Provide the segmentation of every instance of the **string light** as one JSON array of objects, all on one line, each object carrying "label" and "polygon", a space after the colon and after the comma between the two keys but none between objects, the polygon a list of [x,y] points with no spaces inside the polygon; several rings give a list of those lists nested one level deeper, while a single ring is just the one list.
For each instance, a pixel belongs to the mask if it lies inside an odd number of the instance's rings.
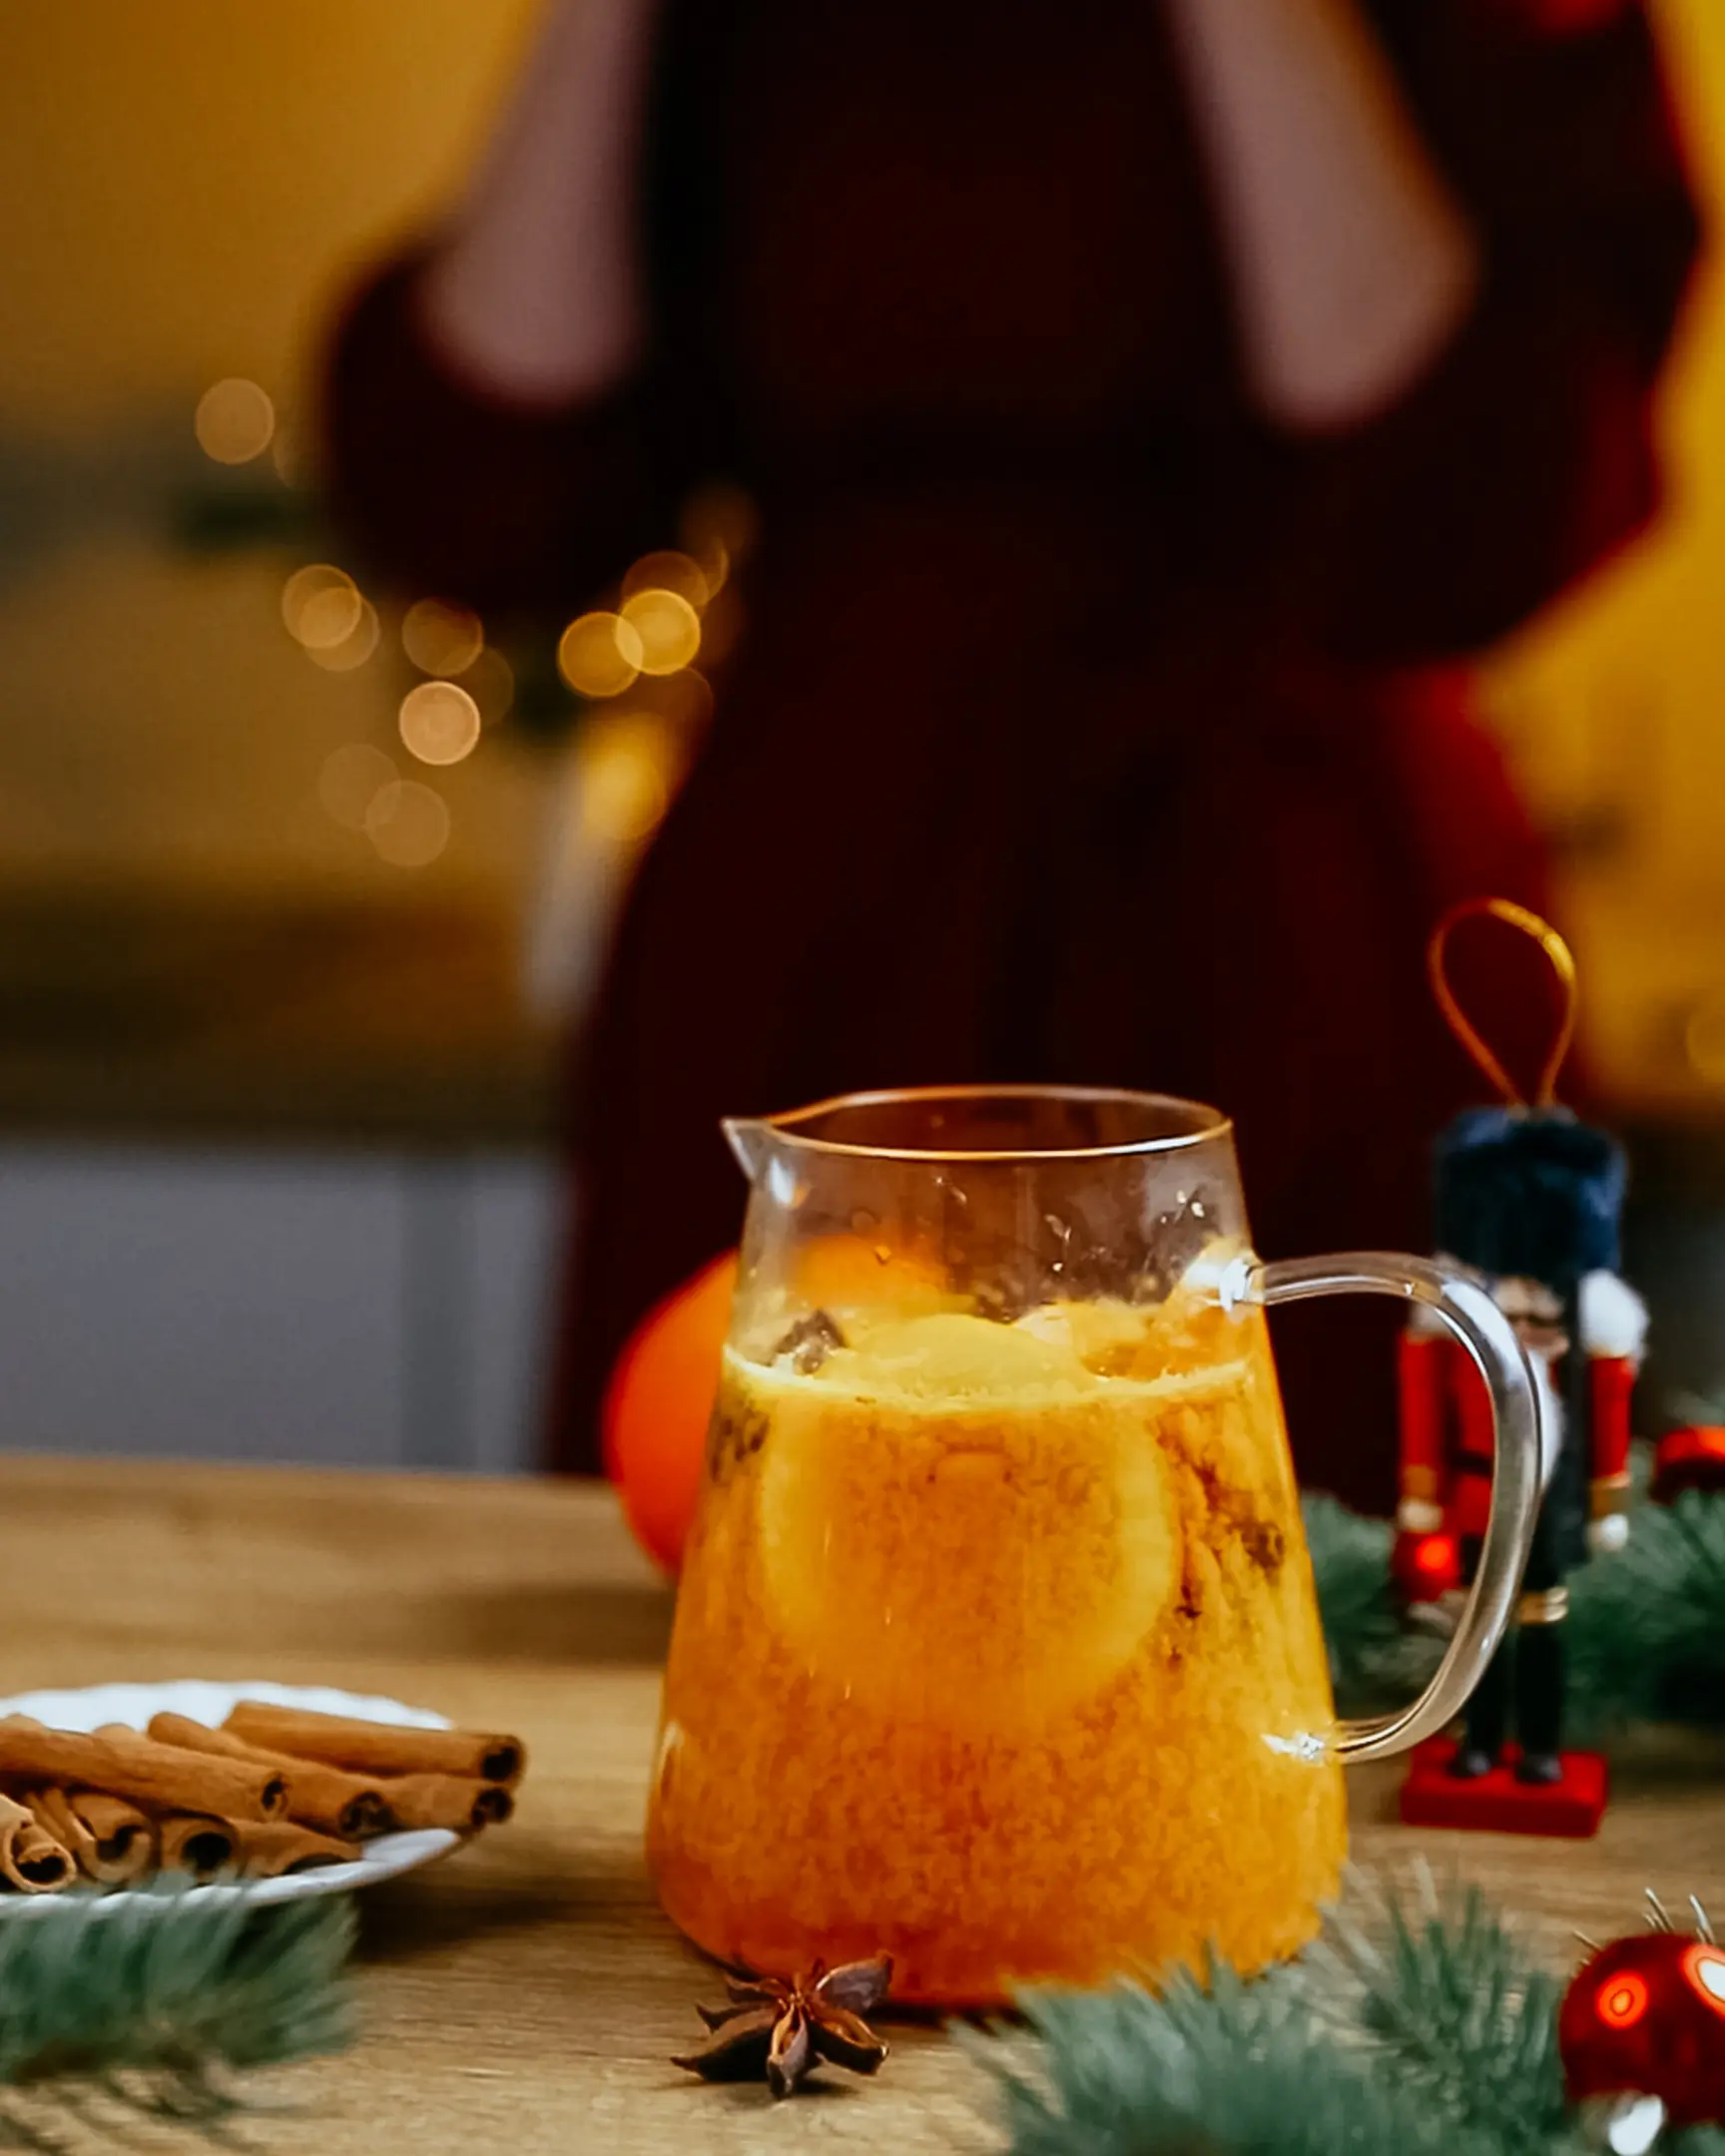
[{"label": "string light", "polygon": [[564,630],[558,646],[558,668],[567,684],[580,695],[602,699],[618,696],[630,688],[643,670],[645,655],[640,634],[632,624],[617,613],[598,611],[581,615]]},{"label": "string light", "polygon": [[656,589],[675,593],[697,610],[706,605],[712,593],[703,569],[686,553],[675,550],[658,550],[644,556],[634,564],[624,579],[622,589],[626,599]]},{"label": "string light", "polygon": [[702,619],[690,601],[670,589],[649,588],[638,591],[622,603],[621,619],[635,633],[641,652],[638,671],[655,676],[671,675],[690,665],[699,653],[702,640]]},{"label": "string light", "polygon": [[407,693],[399,706],[398,725],[401,738],[408,751],[423,763],[435,766],[452,766],[470,755],[479,742],[482,724],[479,706],[465,689],[452,682],[435,680],[422,683]]},{"label": "string light", "polygon": [[288,580],[283,593],[282,608],[284,622],[290,636],[308,650],[332,649],[343,643],[361,623],[364,602],[352,579],[331,564],[310,564],[294,572]]},{"label": "string light", "polygon": [[363,665],[376,651],[381,634],[378,616],[371,603],[360,597],[357,617],[348,635],[332,646],[308,645],[305,653],[315,664],[331,672],[346,672]]},{"label": "string light", "polygon": [[445,849],[450,833],[450,815],[444,801],[431,788],[414,781],[395,781],[381,788],[368,805],[363,824],[379,856],[394,867],[415,868],[429,865]]},{"label": "string light", "polygon": [[269,447],[276,425],[275,407],[268,393],[255,381],[234,377],[217,381],[204,391],[195,411],[194,428],[199,444],[212,460],[229,465],[243,464],[259,456]]},{"label": "string light", "polygon": [[424,599],[408,608],[401,625],[401,643],[408,658],[423,674],[449,679],[462,674],[477,658],[484,647],[484,631],[479,617],[468,609],[435,599]]}]

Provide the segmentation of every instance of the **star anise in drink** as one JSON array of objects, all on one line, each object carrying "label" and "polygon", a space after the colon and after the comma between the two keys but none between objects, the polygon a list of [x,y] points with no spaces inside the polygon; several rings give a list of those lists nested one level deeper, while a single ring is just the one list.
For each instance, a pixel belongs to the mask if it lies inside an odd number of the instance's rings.
[{"label": "star anise in drink", "polygon": [[730,2004],[721,2009],[697,2008],[713,2035],[700,2051],[676,2057],[671,2062],[713,2081],[745,2080],[764,2073],[775,2099],[792,2095],[804,2077],[824,2061],[863,2074],[874,2074],[887,2055],[888,2045],[871,2031],[863,2017],[885,2000],[893,1967],[889,1954],[829,1969],[821,1961],[790,1983],[771,1977],[753,1980],[727,1979]]}]

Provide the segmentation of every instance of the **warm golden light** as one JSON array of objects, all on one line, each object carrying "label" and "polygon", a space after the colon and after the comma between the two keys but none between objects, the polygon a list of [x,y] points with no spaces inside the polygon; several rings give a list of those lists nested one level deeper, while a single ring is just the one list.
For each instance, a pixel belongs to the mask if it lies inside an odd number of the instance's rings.
[{"label": "warm golden light", "polygon": [[290,636],[309,650],[331,649],[340,645],[360,626],[365,604],[350,576],[329,564],[312,564],[295,571],[288,580],[282,600],[283,619]]},{"label": "warm golden light", "polygon": [[515,683],[512,669],[499,652],[487,647],[460,675],[460,686],[470,694],[478,708],[483,723],[488,726],[499,724],[508,714],[514,702]]},{"label": "warm golden light", "polygon": [[315,664],[331,672],[346,672],[363,665],[376,651],[380,638],[380,624],[375,609],[362,597],[358,601],[358,614],[348,634],[334,645],[308,644],[305,653]]},{"label": "warm golden light", "polygon": [[400,632],[403,649],[414,666],[431,677],[455,677],[471,666],[484,647],[484,632],[479,617],[468,609],[435,599],[423,599],[409,608],[403,619]]},{"label": "warm golden light", "polygon": [[213,460],[234,466],[255,459],[269,447],[276,424],[275,407],[267,392],[256,382],[241,378],[226,378],[211,385],[199,400],[193,425],[200,445]]},{"label": "warm golden light", "polygon": [[584,831],[595,841],[614,846],[636,846],[656,828],[668,808],[675,755],[662,723],[646,715],[630,715],[595,723],[588,732],[581,758],[581,820]]},{"label": "warm golden light", "polygon": [[1725,1086],[1725,993],[1716,993],[1700,1004],[1690,1015],[1685,1031],[1684,1043],[1688,1061],[1694,1073],[1710,1086]]},{"label": "warm golden light", "polygon": [[696,609],[704,607],[712,593],[701,567],[687,554],[674,550],[660,550],[645,555],[632,566],[622,582],[625,599],[656,589],[674,592]]},{"label": "warm golden light", "polygon": [[591,698],[609,698],[626,692],[641,673],[645,656],[639,631],[617,613],[590,611],[569,624],[558,645],[558,668],[567,684],[579,694]]},{"label": "warm golden light", "polygon": [[636,685],[631,701],[663,721],[679,735],[689,738],[698,737],[710,722],[714,707],[714,695],[706,676],[695,668],[686,668],[673,675],[644,679]]},{"label": "warm golden light", "polygon": [[621,610],[623,621],[636,633],[641,649],[640,672],[654,676],[672,675],[692,663],[701,648],[702,633],[701,618],[692,604],[675,591],[649,587],[626,599]]},{"label": "warm golden light", "polygon": [[469,755],[479,742],[482,725],[480,710],[470,693],[451,682],[435,680],[419,684],[402,699],[398,716],[399,733],[406,748],[423,763],[436,766],[454,765]]},{"label": "warm golden light", "polygon": [[381,858],[392,865],[407,868],[425,867],[442,853],[450,835],[450,816],[445,803],[432,789],[415,781],[396,781],[380,789],[367,808],[364,826]]},{"label": "warm golden light", "polygon": [[354,742],[332,752],[323,763],[317,784],[320,804],[333,822],[352,831],[364,830],[368,809],[382,789],[396,782],[398,775],[393,761],[374,746]]}]

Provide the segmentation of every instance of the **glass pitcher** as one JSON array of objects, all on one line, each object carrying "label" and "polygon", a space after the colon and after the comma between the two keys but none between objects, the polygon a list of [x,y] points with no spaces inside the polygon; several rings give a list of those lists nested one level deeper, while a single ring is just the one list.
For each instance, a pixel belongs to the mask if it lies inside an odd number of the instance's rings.
[{"label": "glass pitcher", "polygon": [[[1252,1255],[1228,1119],[1205,1106],[1122,1091],[1002,1086],[866,1094],[725,1129],[752,1182],[730,1338],[678,1599],[649,1817],[649,1853],[663,1906],[688,1935],[721,1959],[775,1974],[891,1951],[896,1998],[958,2006],[998,2001],[1020,1982],[1096,1983],[1119,1971],[1198,1962],[1211,1947],[1244,1972],[1294,1951],[1313,1933],[1346,1855],[1343,1764],[1405,1749],[1454,1716],[1500,1639],[1526,1553],[1539,1477],[1537,1412],[1521,1348],[1486,1294],[1448,1269],[1418,1258],[1369,1254],[1265,1264]],[[1470,1599],[1437,1677],[1415,1706],[1373,1723],[1337,1723],[1264,1316],[1266,1306],[1332,1292],[1382,1293],[1426,1305],[1457,1335],[1488,1383],[1495,1420],[1496,1469],[1488,1530]]]}]

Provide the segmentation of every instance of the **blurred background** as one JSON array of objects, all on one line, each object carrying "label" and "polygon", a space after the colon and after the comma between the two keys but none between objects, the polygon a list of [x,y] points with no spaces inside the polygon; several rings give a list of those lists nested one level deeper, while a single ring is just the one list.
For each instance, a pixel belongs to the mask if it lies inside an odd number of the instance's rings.
[{"label": "blurred background", "polygon": [[[554,1158],[559,1063],[629,867],[666,807],[698,684],[637,699],[575,736],[570,660],[415,594],[361,590],[319,513],[310,412],[332,311],[361,269],[458,192],[510,80],[535,11],[526,0],[299,0],[270,9],[96,0],[83,8],[14,11],[0,105],[0,1446],[505,1469],[538,1455],[562,1195]],[[1671,501],[1657,532],[1488,660],[1488,710],[1555,854],[1585,983],[1584,1038],[1609,1115],[1631,1140],[1639,1179],[1629,1269],[1656,1305],[1655,1384],[1670,1398],[1725,1395],[1725,316],[1712,270],[1696,293],[1662,401]],[[1725,12],[1712,0],[1664,0],[1655,8],[1709,219],[1725,216]]]}]

